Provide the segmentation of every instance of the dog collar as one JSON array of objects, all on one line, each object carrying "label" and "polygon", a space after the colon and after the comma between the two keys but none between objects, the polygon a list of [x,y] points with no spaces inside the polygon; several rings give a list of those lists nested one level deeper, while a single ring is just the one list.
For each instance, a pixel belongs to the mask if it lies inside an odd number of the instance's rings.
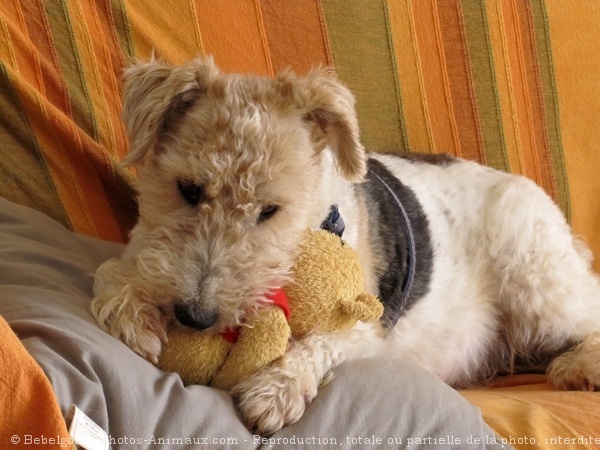
[{"label": "dog collar", "polygon": [[[400,312],[404,310],[407,304],[408,298],[412,288],[415,277],[416,269],[416,247],[414,234],[410,219],[407,212],[399,198],[389,185],[378,175],[372,170],[368,171],[383,185],[393,198],[405,226],[407,242],[407,272],[404,280],[402,284],[402,291],[399,307]],[[390,324],[390,328],[393,328],[399,316]]]},{"label": "dog collar", "polygon": [[329,214],[326,218],[322,223],[320,227],[322,229],[331,232],[341,238],[345,229],[345,224],[343,220],[339,211],[338,205],[331,205]]}]

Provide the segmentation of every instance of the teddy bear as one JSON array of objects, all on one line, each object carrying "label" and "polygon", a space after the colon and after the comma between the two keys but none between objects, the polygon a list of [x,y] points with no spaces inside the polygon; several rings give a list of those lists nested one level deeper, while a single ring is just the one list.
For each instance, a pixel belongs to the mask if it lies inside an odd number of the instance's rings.
[{"label": "teddy bear", "polygon": [[158,359],[158,367],[165,371],[178,373],[185,384],[203,384],[227,390],[284,355],[289,341],[298,340],[312,333],[329,333],[349,330],[359,321],[366,322],[378,320],[383,315],[383,306],[376,296],[364,292],[364,277],[355,251],[337,235],[325,230],[307,230],[300,245],[298,254],[292,267],[293,281],[281,289],[269,294],[266,306],[256,311],[239,330],[233,330],[221,335],[173,326],[167,330],[168,342]]}]

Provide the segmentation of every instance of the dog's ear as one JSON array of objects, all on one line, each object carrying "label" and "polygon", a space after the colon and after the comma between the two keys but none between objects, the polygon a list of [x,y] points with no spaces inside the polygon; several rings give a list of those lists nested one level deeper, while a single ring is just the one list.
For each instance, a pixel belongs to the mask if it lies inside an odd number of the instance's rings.
[{"label": "dog's ear", "polygon": [[321,68],[312,71],[305,77],[298,80],[299,90],[296,92],[305,111],[306,119],[315,123],[321,131],[327,145],[333,153],[337,167],[342,176],[354,182],[359,182],[363,180],[366,173],[366,154],[359,138],[359,128],[354,105],[355,101],[353,96],[349,89],[342,84],[331,70]]},{"label": "dog's ear", "polygon": [[153,60],[146,63],[139,63],[127,69],[124,73],[124,91],[122,115],[129,140],[130,150],[121,163],[126,166],[131,166],[142,162],[149,153],[154,150],[158,141],[175,131],[176,125],[218,75],[219,71],[211,57],[192,61],[181,67],[175,68]]}]

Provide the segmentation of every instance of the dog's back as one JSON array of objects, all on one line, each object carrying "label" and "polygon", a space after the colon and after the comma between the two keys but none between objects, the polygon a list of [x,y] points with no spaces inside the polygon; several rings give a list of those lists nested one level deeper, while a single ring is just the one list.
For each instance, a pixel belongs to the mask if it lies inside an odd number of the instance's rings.
[{"label": "dog's back", "polygon": [[[562,213],[547,195],[530,180],[491,169],[469,161],[442,157],[438,159],[373,155],[398,181],[396,187],[410,219],[415,242],[414,263],[419,267],[405,305],[391,319],[398,320],[391,337],[390,353],[413,357],[450,384],[457,386],[468,385],[499,373],[518,370],[518,364],[542,366],[598,329],[595,318],[600,316],[600,290],[597,277],[591,272],[591,255],[584,245],[572,236]],[[361,189],[370,201],[379,202],[372,220],[371,242],[387,260],[380,260],[383,301],[397,302],[399,298],[388,299],[385,294],[392,291],[385,284],[389,270],[400,269],[395,286],[401,286],[406,277],[411,255],[394,249],[392,234],[407,234],[401,214],[392,195],[373,194],[379,181],[369,175],[367,186]],[[380,214],[385,209],[392,214]]]}]

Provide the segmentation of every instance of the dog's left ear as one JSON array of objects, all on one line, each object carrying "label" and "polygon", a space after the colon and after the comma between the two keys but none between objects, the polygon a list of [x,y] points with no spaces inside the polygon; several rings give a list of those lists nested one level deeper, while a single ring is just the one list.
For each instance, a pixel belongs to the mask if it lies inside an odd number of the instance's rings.
[{"label": "dog's left ear", "polygon": [[194,59],[180,67],[174,67],[152,59],[148,62],[138,62],[124,72],[124,90],[122,116],[126,128],[130,146],[129,152],[121,163],[126,166],[138,164],[148,156],[156,152],[158,144],[176,130],[178,124],[186,113],[219,75],[219,71],[211,57]]},{"label": "dog's left ear", "polygon": [[297,98],[305,112],[305,118],[315,123],[320,129],[327,145],[333,153],[337,167],[342,176],[353,182],[363,181],[366,171],[366,154],[359,138],[359,128],[354,106],[355,100],[349,89],[342,84],[331,70],[323,69],[317,69],[312,71],[305,77],[296,80],[296,92]]}]

